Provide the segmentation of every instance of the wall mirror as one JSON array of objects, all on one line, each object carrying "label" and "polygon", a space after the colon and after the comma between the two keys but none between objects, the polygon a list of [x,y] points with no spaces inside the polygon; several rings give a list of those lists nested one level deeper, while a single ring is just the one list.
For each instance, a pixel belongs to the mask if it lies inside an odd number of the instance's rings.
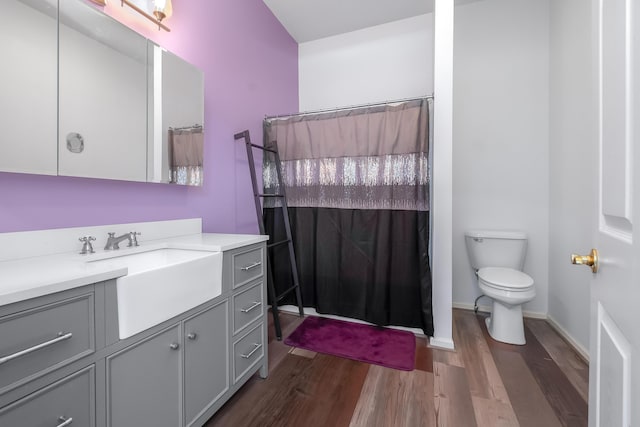
[{"label": "wall mirror", "polygon": [[7,13],[2,13],[0,33],[11,43],[2,44],[7,67],[0,67],[0,86],[3,94],[0,104],[9,114],[0,118],[0,122],[8,132],[0,141],[0,170],[4,171],[124,180],[202,185],[202,164],[192,167],[189,172],[200,175],[198,179],[184,179],[188,175],[175,173],[175,159],[171,152],[172,146],[171,129],[198,128],[201,135],[204,117],[204,79],[201,71],[81,0],[8,0]]},{"label": "wall mirror", "polygon": [[3,0],[0,16],[0,29],[2,60],[0,71],[0,127],[3,133],[0,139],[0,171],[53,175],[57,173],[57,1],[29,0]]},{"label": "wall mirror", "polygon": [[59,166],[58,171],[60,175],[140,181],[146,181],[147,111],[147,40],[130,29],[80,1],[61,1],[59,19],[59,125],[58,146]]}]

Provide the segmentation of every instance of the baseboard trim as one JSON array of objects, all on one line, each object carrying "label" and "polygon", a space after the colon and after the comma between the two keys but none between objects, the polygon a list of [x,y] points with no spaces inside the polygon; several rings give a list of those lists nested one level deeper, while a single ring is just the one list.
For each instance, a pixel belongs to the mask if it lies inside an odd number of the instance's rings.
[{"label": "baseboard trim", "polygon": [[431,347],[449,350],[455,350],[455,348],[453,340],[449,338],[439,337],[431,337],[429,340],[429,347]]},{"label": "baseboard trim", "polygon": [[[545,313],[537,312],[533,311],[523,310],[523,316],[528,318],[541,319],[547,319],[548,315]],[[474,305],[466,303],[452,303],[453,308],[456,308],[468,310],[474,310]],[[487,312],[487,313],[491,312],[491,305],[478,305],[478,311],[483,312]]]},{"label": "baseboard trim", "polygon": [[[589,364],[589,352],[580,344],[551,316],[545,313],[523,310],[523,316],[529,318],[546,320],[549,325],[554,329],[585,362]],[[473,304],[463,303],[452,303],[453,308],[469,310],[473,310],[474,308]],[[482,312],[491,312],[491,306],[487,305],[479,305],[478,310]]]},{"label": "baseboard trim", "polygon": [[589,356],[589,352],[570,335],[552,316],[548,315],[546,319],[548,323],[584,360],[588,364],[590,359]]}]

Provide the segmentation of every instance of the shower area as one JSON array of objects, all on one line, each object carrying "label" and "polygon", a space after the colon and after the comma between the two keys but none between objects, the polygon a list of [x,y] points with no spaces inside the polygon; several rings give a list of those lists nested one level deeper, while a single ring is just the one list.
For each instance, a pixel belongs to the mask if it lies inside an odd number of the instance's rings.
[{"label": "shower area", "polygon": [[[432,289],[430,255],[430,227],[431,141],[430,134],[432,102],[431,96],[399,101],[266,118],[263,123],[264,146],[276,144],[279,151],[302,295],[303,304],[321,314],[357,319],[381,326],[391,325],[420,329],[426,336],[433,336]],[[286,239],[278,198],[265,198],[263,209],[265,226],[272,243]],[[286,247],[275,246],[270,255],[276,293],[281,294],[291,283]],[[263,184],[265,194],[279,194],[280,190],[273,156],[266,152],[263,158]],[[278,304],[295,304],[293,296]]]}]

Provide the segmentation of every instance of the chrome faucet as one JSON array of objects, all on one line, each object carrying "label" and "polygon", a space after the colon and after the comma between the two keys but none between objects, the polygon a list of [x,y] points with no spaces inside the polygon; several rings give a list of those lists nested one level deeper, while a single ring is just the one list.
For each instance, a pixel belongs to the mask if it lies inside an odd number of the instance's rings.
[{"label": "chrome faucet", "polygon": [[139,246],[137,240],[137,236],[142,233],[131,231],[133,232],[126,233],[120,236],[116,237],[114,232],[108,233],[108,239],[106,245],[104,249],[107,250],[115,250],[119,249],[119,243],[125,240],[129,240],[127,246],[130,247],[135,246]]}]

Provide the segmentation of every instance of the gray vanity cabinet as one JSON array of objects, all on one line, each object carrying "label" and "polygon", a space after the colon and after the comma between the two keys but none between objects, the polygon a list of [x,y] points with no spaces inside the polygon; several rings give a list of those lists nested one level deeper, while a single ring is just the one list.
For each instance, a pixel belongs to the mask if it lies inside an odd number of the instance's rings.
[{"label": "gray vanity cabinet", "polygon": [[192,426],[194,421],[203,413],[207,411],[213,404],[229,390],[229,359],[228,344],[229,340],[228,313],[228,299],[195,315],[184,322],[184,391],[185,425]]},{"label": "gray vanity cabinet", "polygon": [[124,340],[118,338],[116,280],[111,280],[15,303],[0,307],[0,426],[49,427],[71,426],[98,427],[200,427],[257,372],[265,379],[267,373],[266,292],[264,281],[266,248],[264,242],[224,251],[222,293],[214,299]]},{"label": "gray vanity cabinet", "polygon": [[107,425],[111,427],[151,426],[156,427],[173,427],[180,426],[180,383],[181,375],[180,326],[176,325],[107,357]]}]

